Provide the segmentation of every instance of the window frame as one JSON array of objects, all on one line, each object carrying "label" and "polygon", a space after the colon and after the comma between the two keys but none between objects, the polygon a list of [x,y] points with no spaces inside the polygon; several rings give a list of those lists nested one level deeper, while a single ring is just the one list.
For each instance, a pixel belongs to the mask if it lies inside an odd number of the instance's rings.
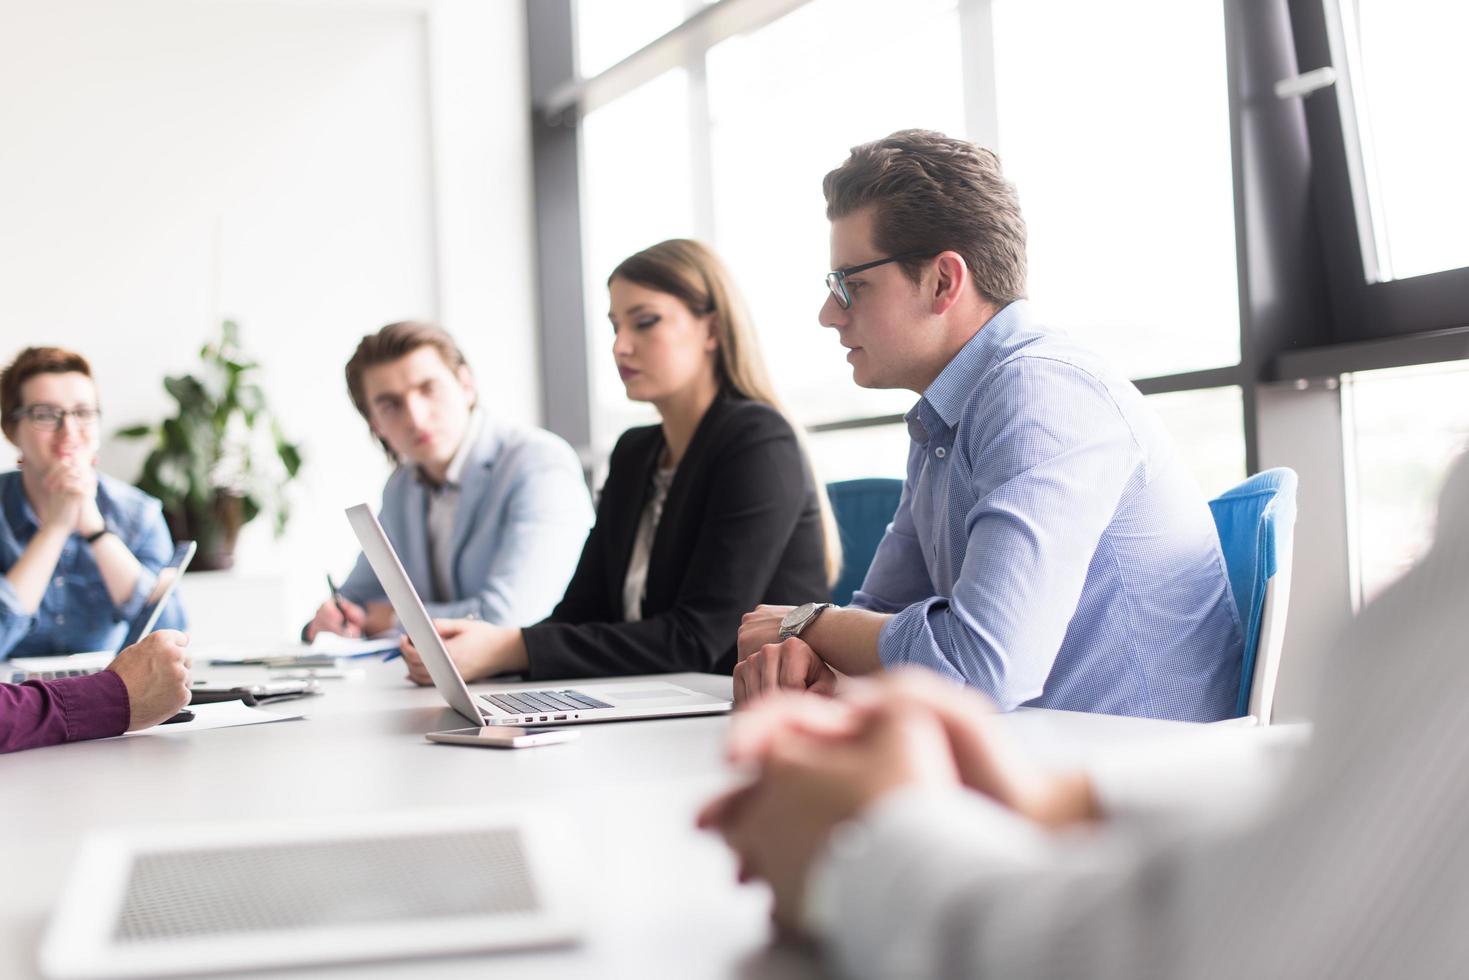
[{"label": "window frame", "polygon": [[[1328,66],[1335,71],[1336,82],[1301,99],[1314,172],[1311,191],[1331,309],[1329,337],[1319,350],[1299,351],[1281,364],[1276,376],[1305,373],[1311,376],[1435,362],[1456,350],[1469,352],[1469,267],[1380,282],[1369,281],[1368,274],[1376,259],[1365,255],[1358,217],[1359,195],[1353,186],[1351,158],[1357,151],[1347,143],[1348,133],[1356,133],[1356,120],[1344,120],[1343,112],[1351,111],[1350,58],[1332,42],[1330,5],[1337,0],[1287,0],[1297,60],[1302,72]],[[1439,335],[1437,340],[1425,343],[1430,335]]]}]

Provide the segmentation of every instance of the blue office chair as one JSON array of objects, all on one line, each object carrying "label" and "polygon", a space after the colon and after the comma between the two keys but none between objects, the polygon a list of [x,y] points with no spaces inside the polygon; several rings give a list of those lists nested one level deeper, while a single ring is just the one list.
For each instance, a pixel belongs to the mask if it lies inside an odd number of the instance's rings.
[{"label": "blue office chair", "polygon": [[1236,713],[1263,725],[1270,723],[1288,606],[1296,507],[1297,475],[1289,468],[1276,468],[1259,473],[1208,503],[1218,531],[1236,606],[1245,632],[1244,651]]},{"label": "blue office chair", "polygon": [[860,586],[887,527],[891,522],[901,496],[903,480],[887,478],[868,478],[836,482],[827,485],[827,491],[839,529],[843,552],[843,564],[840,578],[832,590],[832,601],[844,606]]}]

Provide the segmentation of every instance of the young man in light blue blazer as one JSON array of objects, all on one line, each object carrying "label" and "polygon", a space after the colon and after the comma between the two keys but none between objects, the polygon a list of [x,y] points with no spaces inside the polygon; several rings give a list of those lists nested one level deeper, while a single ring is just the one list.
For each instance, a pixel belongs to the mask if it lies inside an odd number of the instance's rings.
[{"label": "young man in light blue blazer", "polygon": [[[491,623],[518,626],[543,619],[564,593],[592,522],[593,512],[578,457],[565,441],[545,430],[504,425],[478,409],[474,380],[462,353],[447,332],[430,324],[402,321],[363,338],[345,370],[354,404],[397,467],[385,485],[379,519],[430,614],[437,618],[478,618]],[[337,596],[325,600],[302,634],[310,641],[319,630],[355,637],[380,633],[395,626],[394,612],[366,559],[361,555]]]}]

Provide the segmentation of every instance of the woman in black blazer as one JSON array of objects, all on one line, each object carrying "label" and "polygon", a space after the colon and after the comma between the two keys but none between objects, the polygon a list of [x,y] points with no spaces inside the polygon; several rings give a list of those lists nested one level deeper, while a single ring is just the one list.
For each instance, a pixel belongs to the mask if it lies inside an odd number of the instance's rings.
[{"label": "woman in black blazer", "polygon": [[[655,245],[623,261],[609,278],[615,359],[629,397],[656,406],[662,423],[626,431],[615,446],[594,524],[565,597],[544,622],[518,629],[459,619],[436,623],[466,680],[511,671],[536,679],[690,671],[732,672],[742,613],[762,603],[824,601],[840,564],[839,542],[825,493],[818,490],[799,435],[780,411],[760,356],[752,324],[723,264],[706,246],[683,239]],[[405,651],[411,679],[427,685],[431,679],[410,644]]]}]

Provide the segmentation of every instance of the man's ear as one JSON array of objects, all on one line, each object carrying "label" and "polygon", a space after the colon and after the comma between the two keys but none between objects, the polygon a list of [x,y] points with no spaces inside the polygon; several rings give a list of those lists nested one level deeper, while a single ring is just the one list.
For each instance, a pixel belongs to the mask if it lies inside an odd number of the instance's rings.
[{"label": "man's ear", "polygon": [[943,315],[958,301],[969,278],[969,271],[964,259],[955,251],[944,251],[937,256],[934,267],[935,275],[931,297],[933,315]]}]

